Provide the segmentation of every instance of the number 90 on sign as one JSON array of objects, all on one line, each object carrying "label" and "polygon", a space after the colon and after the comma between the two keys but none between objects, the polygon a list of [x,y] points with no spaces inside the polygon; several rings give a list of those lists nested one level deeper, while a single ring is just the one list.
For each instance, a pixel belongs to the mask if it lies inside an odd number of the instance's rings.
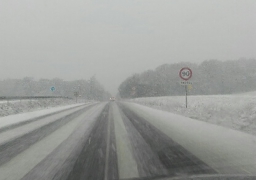
[{"label": "number 90 on sign", "polygon": [[182,76],[185,77],[189,77],[190,75],[190,71],[186,70],[182,71]]},{"label": "number 90 on sign", "polygon": [[192,70],[189,68],[182,68],[180,71],[179,75],[181,79],[185,80],[185,81],[190,79],[192,76]]}]

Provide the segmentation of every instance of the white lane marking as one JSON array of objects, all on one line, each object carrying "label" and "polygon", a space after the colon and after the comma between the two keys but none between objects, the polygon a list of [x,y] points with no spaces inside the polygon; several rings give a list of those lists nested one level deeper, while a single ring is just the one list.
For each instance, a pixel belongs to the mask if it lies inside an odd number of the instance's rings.
[{"label": "white lane marking", "polygon": [[[111,118],[110,120],[110,115],[108,115],[107,120],[108,121],[107,124],[107,141],[106,154],[105,169],[104,180],[108,180],[108,168],[109,156],[110,136],[110,122]],[[110,108],[109,110],[109,114],[110,114]],[[106,117],[105,114],[104,117]]]},{"label": "white lane marking", "polygon": [[1,166],[0,167],[0,180],[15,180],[20,179],[25,175],[34,167],[40,162],[66,139],[68,138],[71,133],[75,130],[78,125],[78,124],[84,119],[79,116],[56,131],[35,144],[25,151],[21,153],[5,164]]},{"label": "white lane marking", "polygon": [[109,108],[111,108],[113,114],[112,118],[114,119],[115,127],[116,149],[117,151],[118,164],[119,178],[120,179],[126,179],[139,177],[139,175],[136,161],[132,153],[132,150],[129,138],[127,132],[117,105],[112,103],[113,105]]}]

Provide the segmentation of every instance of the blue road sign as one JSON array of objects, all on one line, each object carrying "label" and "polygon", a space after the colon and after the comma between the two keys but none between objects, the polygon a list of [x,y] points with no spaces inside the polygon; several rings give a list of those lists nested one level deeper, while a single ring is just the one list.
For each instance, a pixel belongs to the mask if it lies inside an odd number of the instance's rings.
[{"label": "blue road sign", "polygon": [[51,87],[51,89],[50,87],[51,91],[55,91],[56,90],[55,87]]}]

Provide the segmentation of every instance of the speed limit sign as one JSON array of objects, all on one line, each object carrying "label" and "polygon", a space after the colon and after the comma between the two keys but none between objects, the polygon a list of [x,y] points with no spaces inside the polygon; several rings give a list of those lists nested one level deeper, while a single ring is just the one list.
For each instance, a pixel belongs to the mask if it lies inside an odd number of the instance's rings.
[{"label": "speed limit sign", "polygon": [[192,70],[190,68],[184,67],[186,68],[182,68],[179,73],[180,78],[186,81],[190,79],[192,76]]}]

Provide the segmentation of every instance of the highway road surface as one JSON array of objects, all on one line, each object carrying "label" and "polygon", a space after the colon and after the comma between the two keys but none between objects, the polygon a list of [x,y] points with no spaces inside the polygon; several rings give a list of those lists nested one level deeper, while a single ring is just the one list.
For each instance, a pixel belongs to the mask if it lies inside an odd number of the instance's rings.
[{"label": "highway road surface", "polygon": [[126,102],[107,102],[95,104],[79,106],[31,120],[6,127],[0,129],[0,180],[100,180],[129,179],[160,179],[180,177],[184,178],[193,177],[199,175],[197,179],[216,176],[222,174],[248,175],[253,179],[256,172],[256,140],[254,136],[236,131],[161,111]]}]

